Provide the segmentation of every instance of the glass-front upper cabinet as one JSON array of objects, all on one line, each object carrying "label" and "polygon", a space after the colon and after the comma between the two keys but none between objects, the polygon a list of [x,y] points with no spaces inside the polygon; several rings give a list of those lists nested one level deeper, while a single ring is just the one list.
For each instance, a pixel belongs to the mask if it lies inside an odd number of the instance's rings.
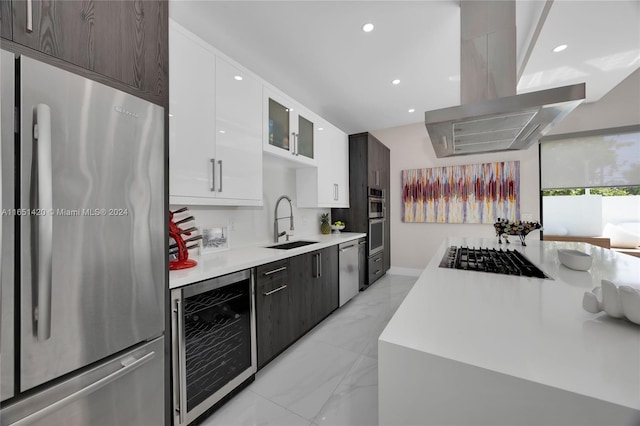
[{"label": "glass-front upper cabinet", "polygon": [[315,117],[301,106],[279,93],[265,88],[265,140],[263,146],[263,151],[302,165],[316,166],[314,143]]}]

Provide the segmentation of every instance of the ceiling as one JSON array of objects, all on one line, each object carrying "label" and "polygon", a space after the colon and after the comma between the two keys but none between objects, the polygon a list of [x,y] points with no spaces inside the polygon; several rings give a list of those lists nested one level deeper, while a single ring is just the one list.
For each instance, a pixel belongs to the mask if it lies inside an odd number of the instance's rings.
[{"label": "ceiling", "polygon": [[[424,1],[237,1],[170,0],[170,17],[270,83],[349,134],[423,122],[424,111],[458,105],[460,101],[460,8],[458,0]],[[547,2],[543,0],[516,0],[517,64],[526,63],[516,91],[522,93],[586,81],[588,103],[597,101],[640,66],[640,4],[637,0],[601,1],[556,0],[552,2],[537,38],[534,33]],[[366,33],[360,29],[368,21],[376,26],[372,32]],[[567,43],[568,49],[554,54],[552,48]],[[395,78],[401,81],[396,86],[391,83]],[[529,49],[532,38],[536,43]]]}]

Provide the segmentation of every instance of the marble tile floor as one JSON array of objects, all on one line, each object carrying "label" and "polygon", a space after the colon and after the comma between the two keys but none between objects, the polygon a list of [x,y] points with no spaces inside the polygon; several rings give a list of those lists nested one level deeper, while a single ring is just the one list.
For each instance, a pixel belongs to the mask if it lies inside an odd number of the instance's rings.
[{"label": "marble tile floor", "polygon": [[378,422],[377,338],[418,278],[388,274],[341,307],[256,374],[255,381],[203,422],[203,426],[241,426],[256,425],[295,426],[353,425],[375,426]]}]

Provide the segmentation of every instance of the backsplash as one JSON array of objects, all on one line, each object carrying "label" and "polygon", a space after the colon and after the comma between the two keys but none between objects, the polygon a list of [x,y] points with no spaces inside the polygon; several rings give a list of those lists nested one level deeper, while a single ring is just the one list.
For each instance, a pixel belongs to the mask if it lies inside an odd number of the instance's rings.
[{"label": "backsplash", "polygon": [[[330,213],[330,209],[297,209],[296,204],[296,177],[295,170],[281,167],[278,163],[265,161],[263,172],[263,207],[199,206],[188,206],[190,214],[195,217],[195,226],[207,228],[224,226],[228,226],[230,248],[235,248],[262,243],[269,243],[273,241],[273,225],[275,204],[281,195],[287,195],[292,199],[295,233],[294,238],[320,233],[320,214],[325,213]],[[279,217],[289,216],[289,205],[284,199],[279,206]],[[289,219],[280,219],[280,231],[289,230]],[[180,205],[171,205],[169,209],[174,210],[184,206]],[[281,237],[280,242],[286,239]]]}]

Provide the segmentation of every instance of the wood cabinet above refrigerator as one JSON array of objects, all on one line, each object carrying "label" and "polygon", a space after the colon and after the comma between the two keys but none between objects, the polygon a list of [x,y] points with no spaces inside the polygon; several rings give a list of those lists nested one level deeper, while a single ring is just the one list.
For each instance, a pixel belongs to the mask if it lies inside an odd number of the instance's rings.
[{"label": "wood cabinet above refrigerator", "polygon": [[4,46],[16,53],[20,53],[82,75],[165,107],[168,101],[168,2],[163,0],[121,1],[87,1],[1,0],[0,5],[0,35],[5,39],[14,41]]}]

